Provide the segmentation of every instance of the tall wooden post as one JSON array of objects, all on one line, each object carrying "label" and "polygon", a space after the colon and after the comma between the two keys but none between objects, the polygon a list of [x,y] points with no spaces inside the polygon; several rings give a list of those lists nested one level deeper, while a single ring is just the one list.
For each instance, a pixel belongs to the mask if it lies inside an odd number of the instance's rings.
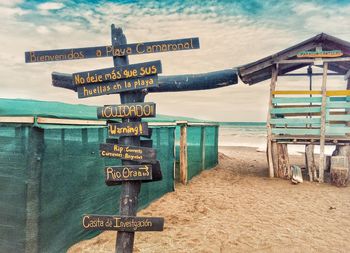
[{"label": "tall wooden post", "polygon": [[42,167],[42,163],[44,144],[44,130],[36,127],[32,127],[29,131],[29,142],[28,146],[27,167],[27,172],[26,203],[26,226],[25,253],[39,253],[39,246],[40,240],[39,234],[40,200],[40,180]]},{"label": "tall wooden post", "polygon": [[[126,181],[122,183],[122,190],[120,198],[120,204],[119,211],[120,215],[125,216],[136,216],[138,203],[138,196],[140,191],[141,185],[141,181]],[[117,235],[116,246],[116,253],[130,253],[133,251],[134,237],[135,232],[126,232],[118,231]],[[126,92],[120,94],[121,103],[124,104],[124,103],[143,102],[145,95],[140,92]],[[127,43],[126,38],[121,28],[116,28],[113,24],[111,27],[112,41],[112,45],[116,47],[116,46]],[[132,137],[120,137],[119,141],[121,145],[140,146],[140,136],[134,136]],[[127,56],[123,57],[113,57],[114,67],[130,64]],[[122,122],[136,122],[142,119],[130,119],[124,118]],[[123,160],[123,165],[131,165],[138,164],[132,161],[127,161]]]},{"label": "tall wooden post", "polygon": [[319,182],[323,183],[324,179],[324,168],[325,156],[324,152],[325,148],[325,143],[326,123],[326,99],[327,101],[326,92],[327,74],[328,68],[328,64],[326,61],[323,65],[323,75],[321,93],[322,91],[322,95],[321,116],[321,123],[320,148],[319,169]]},{"label": "tall wooden post", "polygon": [[205,162],[206,164],[205,155],[206,151],[205,149],[206,137],[205,139],[206,135],[206,130],[205,132],[206,127],[205,126],[201,126],[201,138],[200,142],[201,156],[201,165],[202,165],[201,169],[204,170],[205,170]]},{"label": "tall wooden post", "polygon": [[181,125],[180,132],[180,182],[183,184],[187,184],[188,171],[187,154],[187,127],[184,123],[184,125]]},{"label": "tall wooden post", "polygon": [[271,115],[271,111],[273,107],[272,98],[274,97],[273,92],[276,88],[277,79],[278,73],[278,66],[274,65],[272,67],[272,73],[270,86],[270,90],[269,107],[267,118],[267,135],[268,133],[267,140],[267,154],[268,160],[269,174],[270,178],[274,178],[274,166],[273,161],[272,142],[272,128],[270,123]]}]

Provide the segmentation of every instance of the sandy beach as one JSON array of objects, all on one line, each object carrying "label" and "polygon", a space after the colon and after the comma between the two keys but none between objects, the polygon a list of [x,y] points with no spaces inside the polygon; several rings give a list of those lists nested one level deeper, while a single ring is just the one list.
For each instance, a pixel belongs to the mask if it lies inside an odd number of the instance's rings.
[{"label": "sandy beach", "polygon": [[[187,186],[176,184],[176,191],[167,194],[137,214],[141,216],[161,216],[165,218],[165,228],[163,232],[145,232],[136,233],[134,252],[146,253],[161,252],[181,253],[196,252],[204,253],[229,252],[350,252],[350,187],[340,188],[326,184],[310,183],[305,181],[301,184],[295,186],[286,180],[278,179],[268,179],[267,174],[266,154],[250,147],[220,147],[219,164],[216,168],[203,172],[192,180]],[[104,232],[90,240],[80,242],[69,249],[68,253],[93,252],[114,252],[116,232]],[[303,156],[291,156],[291,163],[303,165]]]}]

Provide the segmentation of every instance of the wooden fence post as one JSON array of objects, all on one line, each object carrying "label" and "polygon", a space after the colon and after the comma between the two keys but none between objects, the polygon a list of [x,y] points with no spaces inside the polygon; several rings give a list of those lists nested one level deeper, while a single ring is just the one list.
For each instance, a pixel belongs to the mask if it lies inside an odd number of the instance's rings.
[{"label": "wooden fence post", "polygon": [[41,177],[42,163],[44,147],[44,130],[36,127],[32,127],[29,131],[29,138],[27,160],[27,175],[26,198],[26,216],[25,249],[25,253],[38,253],[40,244],[39,237],[40,205],[40,181]]},{"label": "wooden fence post", "polygon": [[188,171],[187,154],[187,126],[186,124],[182,124],[180,128],[180,182],[183,184],[187,184]]},{"label": "wooden fence post", "polygon": [[200,142],[201,152],[201,161],[202,165],[201,169],[204,170],[205,170],[205,162],[206,164],[205,155],[206,151],[205,148],[206,138],[205,133],[206,135],[205,126],[201,126],[201,138]]},{"label": "wooden fence post", "polygon": [[314,155],[314,146],[313,144],[309,144],[305,146],[305,161],[306,167],[308,171],[309,177],[309,181],[311,182],[315,180],[317,180],[314,176],[314,175],[316,172],[316,167]]}]

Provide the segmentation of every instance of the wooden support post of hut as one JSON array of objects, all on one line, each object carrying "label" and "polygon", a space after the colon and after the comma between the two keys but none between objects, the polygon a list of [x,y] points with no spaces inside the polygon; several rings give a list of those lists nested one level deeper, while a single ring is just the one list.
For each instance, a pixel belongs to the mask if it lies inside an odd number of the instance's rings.
[{"label": "wooden support post of hut", "polygon": [[187,126],[186,124],[182,124],[180,128],[180,182],[183,184],[187,184],[188,171],[187,154]]},{"label": "wooden support post of hut", "polygon": [[276,168],[277,165],[276,160],[274,163],[274,155],[273,149],[276,144],[275,142],[272,142],[272,131],[270,122],[271,116],[271,111],[273,107],[272,98],[273,100],[273,91],[275,91],[276,87],[278,72],[278,67],[277,65],[273,65],[271,69],[271,73],[270,92],[269,107],[267,119],[267,156],[268,160],[269,174],[270,178],[273,178],[276,173],[274,171],[277,167]]}]

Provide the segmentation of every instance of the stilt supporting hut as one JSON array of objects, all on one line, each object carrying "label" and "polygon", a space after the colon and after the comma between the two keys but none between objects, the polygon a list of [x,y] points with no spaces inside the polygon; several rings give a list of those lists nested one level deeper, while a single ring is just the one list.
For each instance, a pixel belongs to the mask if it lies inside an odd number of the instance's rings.
[{"label": "stilt supporting hut", "polygon": [[[348,179],[350,158],[350,42],[322,33],[318,35],[277,53],[252,63],[240,66],[238,70],[241,80],[245,83],[252,85],[270,79],[270,95],[268,104],[267,131],[267,153],[269,172],[270,177],[291,178],[291,172],[288,154],[288,144],[305,145],[305,157],[308,179],[312,181],[324,182],[325,178],[324,173],[330,166],[332,179],[336,185],[345,185]],[[290,78],[298,78],[298,82],[303,76],[309,79],[299,84],[288,91],[281,80],[283,76]],[[340,90],[337,84],[337,90],[335,90],[334,76],[343,76],[346,82]],[[324,154],[326,145],[334,145],[336,149],[331,159]],[[315,145],[319,145],[320,149],[319,161],[315,161],[314,152]],[[336,182],[340,176],[342,183]],[[315,77],[319,83],[314,84]],[[337,82],[342,79],[338,77]]]}]

